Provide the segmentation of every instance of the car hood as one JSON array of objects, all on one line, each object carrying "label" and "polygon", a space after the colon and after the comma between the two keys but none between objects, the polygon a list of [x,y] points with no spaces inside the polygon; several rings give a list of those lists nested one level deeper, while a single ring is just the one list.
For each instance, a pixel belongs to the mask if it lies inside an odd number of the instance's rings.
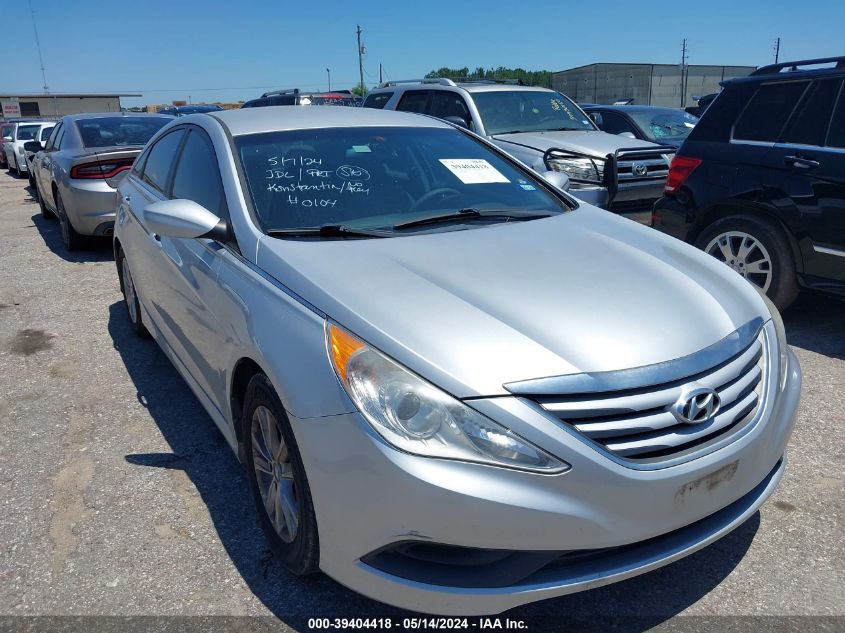
[{"label": "car hood", "polygon": [[364,340],[457,397],[506,395],[503,383],[576,373],[610,371],[652,364],[682,357],[715,343],[755,317],[769,315],[758,293],[730,268],[681,241],[584,204],[577,210],[550,218],[478,228],[384,239],[303,241],[262,238],[257,249],[257,265],[296,294]]},{"label": "car hood", "polygon": [[511,143],[530,147],[544,152],[553,148],[561,148],[584,153],[599,157],[603,157],[623,148],[655,148],[655,144],[642,140],[629,138],[598,131],[555,131],[551,132],[528,132],[522,133],[493,135],[491,139],[504,143]]}]

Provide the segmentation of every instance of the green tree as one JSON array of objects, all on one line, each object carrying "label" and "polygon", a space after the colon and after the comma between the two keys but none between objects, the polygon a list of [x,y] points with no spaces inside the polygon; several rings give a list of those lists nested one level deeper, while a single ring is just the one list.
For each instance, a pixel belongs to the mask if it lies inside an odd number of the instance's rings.
[{"label": "green tree", "polygon": [[552,72],[547,70],[531,71],[520,68],[513,69],[500,66],[496,68],[487,68],[477,67],[471,72],[468,67],[457,68],[443,67],[428,73],[425,78],[445,77],[454,79],[485,80],[520,80],[527,85],[551,88],[552,82]]}]

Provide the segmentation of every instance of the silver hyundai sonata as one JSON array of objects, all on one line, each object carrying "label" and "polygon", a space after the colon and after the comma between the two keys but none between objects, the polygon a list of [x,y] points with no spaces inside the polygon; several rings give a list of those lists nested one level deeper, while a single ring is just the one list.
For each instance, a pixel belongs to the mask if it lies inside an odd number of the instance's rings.
[{"label": "silver hyundai sonata", "polygon": [[119,187],[114,243],[117,266],[132,328],[140,335],[153,334],[247,468],[259,520],[276,554],[297,574],[321,570],[356,591],[397,606],[438,614],[493,614],[521,604],[619,581],[677,560],[724,536],[754,514],[783,476],[787,444],[799,398],[801,374],[776,310],[739,275],[689,245],[570,198],[559,175],[543,179],[472,133],[420,115],[366,109],[273,107],[193,115],[175,120],[154,136]]}]

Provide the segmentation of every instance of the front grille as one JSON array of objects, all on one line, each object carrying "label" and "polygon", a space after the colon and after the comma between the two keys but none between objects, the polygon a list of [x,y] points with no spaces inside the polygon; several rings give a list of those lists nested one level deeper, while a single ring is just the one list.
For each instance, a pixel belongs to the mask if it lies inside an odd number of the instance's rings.
[{"label": "front grille", "polygon": [[[674,381],[626,390],[549,396],[536,395],[531,398],[544,409],[614,455],[633,461],[659,461],[684,455],[737,431],[753,419],[762,402],[767,359],[765,335],[762,329],[749,345],[727,360],[700,373]],[[670,409],[681,396],[683,389],[693,383],[713,389],[718,393],[721,404],[715,416],[705,422],[696,424],[680,423]]]}]

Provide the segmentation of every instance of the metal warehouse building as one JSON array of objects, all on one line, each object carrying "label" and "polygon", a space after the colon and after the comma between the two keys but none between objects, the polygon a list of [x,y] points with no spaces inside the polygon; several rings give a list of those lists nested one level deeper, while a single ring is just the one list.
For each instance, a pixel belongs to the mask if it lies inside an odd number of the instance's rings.
[{"label": "metal warehouse building", "polygon": [[35,118],[57,118],[65,115],[89,112],[121,112],[120,97],[139,97],[143,95],[131,93],[38,93],[32,94],[10,93],[0,94],[0,105],[2,112],[0,119]]},{"label": "metal warehouse building", "polygon": [[[680,65],[664,64],[633,64],[598,63],[553,73],[553,88],[565,94],[577,102],[584,103],[610,104],[623,99],[632,99],[635,104],[673,107],[692,106],[696,104],[693,98],[720,91],[719,83],[726,79],[747,75],[755,70],[756,66],[731,66],[687,65],[685,76],[685,90],[683,90]],[[682,105],[682,93],[686,97]]]}]

